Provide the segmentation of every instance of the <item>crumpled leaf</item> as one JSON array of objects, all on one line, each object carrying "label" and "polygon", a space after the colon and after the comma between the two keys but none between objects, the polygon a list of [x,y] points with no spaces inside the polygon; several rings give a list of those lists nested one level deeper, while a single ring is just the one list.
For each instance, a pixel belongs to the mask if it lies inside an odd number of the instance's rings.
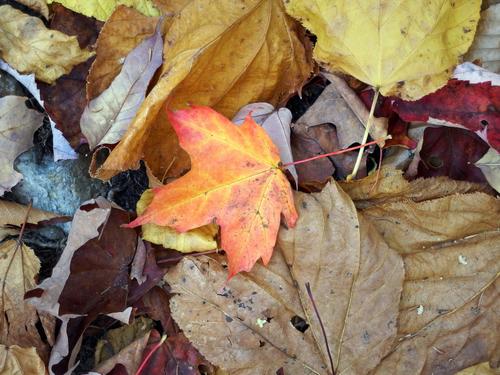
[{"label": "crumpled leaf", "polygon": [[474,41],[467,54],[465,57],[469,62],[478,59],[483,67],[493,72],[500,74],[500,3],[492,6],[481,12],[481,17],[477,29]]},{"label": "crumpled leaf", "polygon": [[456,194],[461,194],[477,192],[484,192],[488,190],[486,184],[482,184],[463,181],[458,181],[450,179],[446,177],[420,178],[408,181],[403,177],[403,171],[396,169],[383,166],[379,173],[373,173],[362,179],[350,181],[339,181],[338,183],[342,188],[353,200],[357,208],[362,209],[374,206],[379,206],[386,203],[408,200],[415,202],[419,202],[431,199],[440,198],[447,195]]},{"label": "crumpled leaf", "polygon": [[[383,242],[380,236],[356,210],[350,198],[334,184],[328,184],[321,193],[312,194],[296,193],[296,200],[300,216],[296,228],[280,230],[279,247],[267,268],[257,264],[250,274],[239,274],[226,283],[223,265],[219,258],[187,257],[164,277],[176,294],[171,299],[172,315],[187,336],[207,359],[231,373],[246,374],[271,374],[283,366],[285,374],[325,374],[330,368],[321,330],[305,289],[305,283],[310,281],[313,296],[324,324],[337,373],[367,374],[389,350],[395,338],[398,306],[403,278],[403,266],[401,258]],[[291,323],[302,320],[307,324],[304,332],[296,328]]]},{"label": "crumpled leaf", "polygon": [[479,362],[498,356],[498,311],[500,307],[499,288],[500,233],[498,219],[500,211],[500,200],[482,193],[449,195],[438,199],[417,203],[406,201],[386,204],[363,211],[367,218],[379,231],[390,246],[402,254],[405,265],[405,281],[401,300],[398,333],[400,339],[391,352],[375,370],[373,374],[429,374],[434,373],[453,374],[462,369]]},{"label": "crumpled leaf", "polygon": [[358,2],[351,2],[324,0],[291,0],[286,2],[287,12],[298,19],[317,36],[317,41],[314,51],[314,58],[321,62],[331,71],[339,71],[349,74],[374,87],[378,87],[384,96],[398,94],[408,99],[417,99],[435,90],[445,84],[459,56],[465,53],[472,42],[479,17],[481,1],[477,0],[387,1],[373,0]]},{"label": "crumpled leaf", "polygon": [[13,169],[13,164],[16,157],[33,146],[33,133],[42,125],[43,115],[37,111],[28,108],[25,103],[29,98],[14,96],[6,96],[0,99],[0,147],[1,151],[0,158],[0,196],[13,187],[22,179],[22,175]]},{"label": "crumpled leaf", "polygon": [[149,82],[162,63],[163,44],[161,34],[162,21],[158,23],[155,33],[150,37],[143,40],[125,59],[121,71],[106,90],[96,98],[90,101],[83,112],[80,121],[80,128],[87,139],[91,150],[101,144],[114,144],[118,142],[127,129],[131,120],[136,114],[145,97]]},{"label": "crumpled leaf", "polygon": [[10,346],[0,345],[0,374],[31,375],[46,375],[46,370],[45,365],[37,353],[35,348],[25,348],[15,345]]},{"label": "crumpled leaf", "polygon": [[149,16],[158,16],[159,12],[155,7],[151,0],[87,0],[83,1],[77,0],[46,0],[50,4],[56,2],[65,6],[65,7],[89,17],[93,17],[102,21],[106,21],[111,15],[117,6],[124,5],[135,8],[143,14]]},{"label": "crumpled leaf", "polygon": [[226,116],[231,117],[244,105],[250,102],[265,101],[275,105],[283,101],[296,90],[300,88],[312,69],[308,49],[302,28],[285,14],[281,0],[245,0],[241,3],[223,0],[190,0],[173,20],[165,36],[164,63],[159,80],[149,93],[121,141],[113,150],[102,166],[93,166],[92,173],[99,178],[108,179],[122,170],[136,169],[140,159],[144,160],[157,178],[163,181],[167,177],[177,177],[189,170],[189,157],[179,146],[177,138],[162,109],[167,105],[172,109],[179,109],[189,103],[212,106]]},{"label": "crumpled leaf", "polygon": [[[217,248],[217,242],[214,238],[218,231],[218,226],[215,224],[210,224],[181,233],[170,227],[166,226],[162,226],[152,223],[147,223],[142,225],[142,238],[152,243],[161,245],[168,249],[174,249],[183,253],[209,251]],[[138,215],[142,215],[150,204],[154,196],[153,190],[147,189],[142,195],[137,204],[136,210]]]},{"label": "crumpled leaf", "polygon": [[[86,77],[94,58],[90,58],[74,67],[70,72],[60,77],[51,85],[42,83],[38,83],[45,110],[55,122],[55,127],[61,131],[73,148],[77,149],[85,140],[80,128],[80,118],[87,103],[85,96]],[[53,4],[51,8],[52,14],[50,21],[50,27],[65,34],[75,36],[81,48],[92,47],[96,41],[102,26],[101,22],[72,11],[59,4]],[[54,148],[58,147],[57,143],[54,143]]]},{"label": "crumpled leaf", "polygon": [[475,164],[476,166],[480,168],[486,179],[491,186],[498,192],[500,192],[500,153],[491,147]]},{"label": "crumpled leaf", "polygon": [[144,213],[131,223],[130,227],[151,223],[171,227],[178,231],[183,232],[206,225],[214,221],[221,227],[221,246],[228,255],[229,265],[229,279],[241,270],[249,271],[260,257],[266,265],[272,254],[282,214],[288,226],[294,226],[297,217],[290,185],[284,174],[279,168],[279,157],[277,148],[261,127],[249,116],[241,126],[237,126],[221,115],[208,107],[192,107],[192,108],[169,113],[169,118],[179,137],[180,144],[190,155],[193,169],[184,176],[160,188],[153,189],[154,195],[153,199]]},{"label": "crumpled leaf", "polygon": [[0,9],[0,57],[21,73],[34,73],[37,79],[48,83],[52,83],[61,76],[70,72],[74,66],[85,61],[94,54],[89,51],[80,49],[76,38],[68,36],[58,31],[47,29],[39,18],[29,16],[18,10],[8,5],[2,5]]},{"label": "crumpled leaf", "polygon": [[[241,108],[232,120],[234,124],[239,124],[243,123],[247,115],[251,115],[254,120],[257,124],[261,125],[278,149],[282,164],[292,163],[294,161],[291,147],[291,132],[292,114],[290,110],[286,108],[280,108],[276,110],[270,103],[251,103]],[[298,178],[295,166],[291,165],[286,167],[295,181],[296,186],[298,183]]]},{"label": "crumpled leaf", "polygon": [[24,301],[24,294],[36,285],[36,280],[40,267],[40,262],[33,250],[23,244],[19,245],[16,240],[9,240],[0,244],[0,280],[2,287],[0,291],[0,343],[7,345],[19,345],[25,347],[35,347],[40,356],[47,357],[50,350],[39,332],[37,326],[39,324],[47,337],[53,337],[54,321],[46,320],[46,316],[39,316],[35,308]]},{"label": "crumpled leaf", "polygon": [[124,59],[136,46],[153,33],[158,22],[157,17],[149,17],[142,15],[138,10],[121,5],[116,8],[111,16],[106,22],[101,31],[97,40],[96,51],[96,58],[90,69],[87,77],[86,96],[88,100],[92,100],[101,94],[111,83],[121,70]]}]

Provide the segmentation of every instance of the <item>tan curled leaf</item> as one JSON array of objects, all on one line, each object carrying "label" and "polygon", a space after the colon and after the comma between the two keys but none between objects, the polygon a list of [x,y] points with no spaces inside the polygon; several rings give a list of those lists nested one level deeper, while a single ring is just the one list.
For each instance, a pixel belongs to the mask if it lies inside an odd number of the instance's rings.
[{"label": "tan curled leaf", "polygon": [[138,110],[145,97],[149,82],[162,63],[163,44],[161,34],[161,22],[159,22],[156,31],[152,36],[145,39],[126,56],[121,70],[108,88],[97,97],[89,102],[85,108],[80,120],[80,128],[87,139],[91,150],[101,144],[115,144],[119,142]]},{"label": "tan curled leaf", "polygon": [[416,203],[412,201],[393,202],[369,208],[362,212],[384,237],[389,246],[403,254],[409,253],[426,248],[440,241],[458,240],[468,236],[487,231],[500,230],[500,200],[484,193],[479,192],[471,194],[451,195],[436,199]]},{"label": "tan curled leaf", "polygon": [[52,83],[61,76],[70,72],[74,66],[87,60],[94,53],[80,48],[76,37],[67,35],[55,30],[47,29],[40,18],[29,16],[8,5],[2,5],[0,9],[0,57],[20,73],[34,73],[37,79],[48,83]]},{"label": "tan curled leaf", "polygon": [[[215,224],[211,224],[185,232],[179,233],[174,229],[167,226],[162,226],[151,223],[141,225],[142,233],[142,238],[150,242],[161,245],[166,248],[174,249],[184,253],[205,251],[212,250],[217,248],[217,242],[214,238],[218,231],[218,226]],[[137,214],[141,216],[153,199],[153,190],[146,190],[141,196],[140,200],[137,203]]]},{"label": "tan curled leaf", "polygon": [[481,18],[478,25],[475,38],[473,43],[465,58],[469,61],[480,60],[482,66],[490,71],[500,74],[500,4],[492,5],[481,13]]},{"label": "tan curled leaf", "polygon": [[189,157],[179,146],[175,133],[167,120],[164,108],[179,109],[189,103],[210,106],[230,118],[244,105],[250,102],[263,101],[276,105],[301,87],[312,68],[307,48],[303,44],[303,29],[286,15],[280,0],[244,0],[240,2],[226,1],[190,0],[173,20],[165,36],[164,62],[160,78],[147,97],[120,143],[115,148],[102,166],[93,165],[93,174],[100,178],[108,179],[120,171],[138,167],[139,160],[144,159],[155,175],[163,181],[165,177],[177,177],[189,169]]},{"label": "tan curled leaf", "polygon": [[[35,308],[24,301],[25,293],[36,286],[36,280],[40,267],[40,262],[32,250],[25,245],[20,245],[14,240],[10,240],[0,243],[0,343],[7,345],[20,345],[24,347],[36,347],[40,355],[48,355],[48,347],[40,335],[36,326],[39,322],[39,316]],[[52,337],[51,325],[47,320],[47,325],[42,327],[47,330],[46,335]]]},{"label": "tan curled leaf", "polygon": [[137,45],[154,32],[158,19],[154,17],[146,17],[136,10],[122,5],[116,8],[111,17],[107,20],[100,33],[96,43],[96,58],[92,64],[87,78],[86,95],[88,100],[93,99],[101,94],[111,83],[121,70],[124,59]]},{"label": "tan curled leaf", "polygon": [[[325,374],[331,371],[323,337],[305,289],[305,282],[311,283],[312,293],[324,322],[337,373],[348,374],[366,374],[388,353],[395,338],[397,322],[397,313],[403,277],[403,266],[401,258],[385,244],[378,234],[355,209],[352,200],[335,185],[327,185],[321,193],[310,194],[297,193],[295,197],[300,217],[295,229],[282,229],[278,239],[280,251],[276,251],[268,267],[256,264],[251,273],[239,274],[226,283],[226,273],[220,260],[204,257],[187,257],[164,277],[176,294],[171,301],[172,315],[186,335],[208,360],[231,373],[246,374],[273,374],[282,366],[286,374]],[[290,323],[301,319],[311,326],[303,333]]]},{"label": "tan curled leaf", "polygon": [[348,2],[341,0],[288,0],[286,4],[287,12],[297,18],[316,35],[317,41],[314,51],[315,58],[322,63],[331,71],[339,71],[349,74],[366,83],[379,88],[383,95],[399,94],[408,99],[417,99],[437,89],[446,83],[460,55],[464,54],[472,42],[479,17],[481,0],[369,0]]},{"label": "tan curled leaf", "polygon": [[18,229],[5,227],[9,225],[20,227],[26,219],[26,214],[29,209],[29,215],[27,221],[27,223],[35,224],[41,221],[50,219],[56,217],[57,215],[52,213],[32,208],[30,209],[26,206],[13,202],[4,200],[0,200],[0,241],[2,241],[6,236],[18,233]]},{"label": "tan curled leaf", "polygon": [[5,375],[11,374],[20,375],[46,375],[47,373],[44,363],[38,355],[35,348],[23,348],[17,345],[7,346],[0,344],[0,374]]},{"label": "tan curled leaf", "polygon": [[72,10],[75,12],[80,13],[88,17],[93,17],[99,20],[104,21],[108,19],[118,5],[125,5],[136,9],[143,14],[149,16],[159,16],[159,11],[154,6],[151,0],[87,0],[83,1],[79,0],[47,0],[48,4],[56,2],[61,4],[67,8]]},{"label": "tan curled leaf", "polygon": [[389,167],[382,166],[380,172],[375,172],[364,178],[359,180],[348,181],[339,181],[340,186],[353,200],[358,208],[362,209],[387,203],[410,199],[415,202],[438,198],[448,195],[459,193],[463,194],[481,191],[486,191],[489,189],[486,184],[472,183],[472,182],[452,180],[446,177],[420,178],[410,181],[406,180],[403,175],[403,171]]},{"label": "tan curled leaf", "polygon": [[480,168],[489,184],[498,192],[500,192],[500,153],[496,150],[494,148],[490,148],[487,153],[482,156],[481,159],[476,162],[475,165]]},{"label": "tan curled leaf", "polygon": [[[14,170],[13,164],[16,157],[33,146],[33,135],[37,128],[42,125],[43,118],[43,114],[35,110],[29,109],[25,104],[27,97],[10,96],[6,96],[0,99],[0,196],[17,184],[22,179],[22,175]],[[2,10],[0,6],[0,15]]]}]

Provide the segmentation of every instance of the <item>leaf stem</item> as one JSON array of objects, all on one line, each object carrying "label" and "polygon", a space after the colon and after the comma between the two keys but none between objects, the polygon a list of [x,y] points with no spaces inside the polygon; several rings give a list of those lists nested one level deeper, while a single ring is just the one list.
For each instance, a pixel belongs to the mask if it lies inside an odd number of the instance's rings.
[{"label": "leaf stem", "polygon": [[[375,90],[375,94],[372,101],[371,107],[368,118],[366,124],[364,135],[361,144],[365,144],[368,138],[370,128],[374,117],[374,113],[378,99],[379,95],[379,89],[378,86]],[[364,145],[359,151],[354,168],[351,174],[347,178],[347,182],[355,178],[359,169],[361,162],[364,150]]]},{"label": "leaf stem", "polygon": [[390,136],[386,136],[386,137],[375,140],[361,145],[355,146],[337,151],[329,153],[319,155],[309,158],[301,160],[283,164],[282,167],[286,168],[288,166],[300,164],[319,159],[335,155],[343,154],[344,153],[363,148],[371,145],[376,144],[391,138]]},{"label": "leaf stem", "polygon": [[147,363],[151,357],[161,346],[167,338],[167,334],[163,334],[160,340],[152,349],[144,359],[142,362],[135,375],[140,375],[140,374],[145,367]]}]

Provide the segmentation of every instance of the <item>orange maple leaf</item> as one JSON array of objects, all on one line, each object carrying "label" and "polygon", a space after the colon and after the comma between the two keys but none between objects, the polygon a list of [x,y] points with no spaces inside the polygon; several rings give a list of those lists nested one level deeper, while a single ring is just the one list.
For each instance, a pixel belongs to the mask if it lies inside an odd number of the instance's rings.
[{"label": "orange maple leaf", "polygon": [[248,116],[242,126],[237,126],[220,114],[208,107],[194,106],[189,109],[168,113],[169,119],[179,138],[179,144],[190,154],[192,167],[186,175],[167,185],[154,189],[154,198],[144,213],[128,225],[133,227],[148,223],[172,227],[181,233],[210,223],[215,221],[221,228],[221,247],[226,251],[229,265],[229,278],[241,271],[249,271],[258,259],[262,258],[264,264],[268,263],[271,257],[279,228],[282,213],[288,227],[293,227],[298,217],[294,204],[291,186],[279,166],[280,161],[278,149],[263,129]]}]

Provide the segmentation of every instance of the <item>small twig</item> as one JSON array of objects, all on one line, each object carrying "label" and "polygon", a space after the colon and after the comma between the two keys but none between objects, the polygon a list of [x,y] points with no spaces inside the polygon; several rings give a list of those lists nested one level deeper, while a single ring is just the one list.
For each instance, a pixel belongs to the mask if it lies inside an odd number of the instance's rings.
[{"label": "small twig", "polygon": [[325,343],[332,371],[332,375],[335,375],[335,371],[334,367],[333,360],[326,333],[323,323],[313,297],[309,282],[306,282],[305,285],[307,292],[312,304],[314,310],[319,322],[321,328]]},{"label": "small twig", "polygon": [[140,375],[140,374],[145,367],[147,363],[152,356],[161,346],[167,338],[167,336],[165,333],[161,338],[159,342],[155,345],[142,362],[135,375]]}]

